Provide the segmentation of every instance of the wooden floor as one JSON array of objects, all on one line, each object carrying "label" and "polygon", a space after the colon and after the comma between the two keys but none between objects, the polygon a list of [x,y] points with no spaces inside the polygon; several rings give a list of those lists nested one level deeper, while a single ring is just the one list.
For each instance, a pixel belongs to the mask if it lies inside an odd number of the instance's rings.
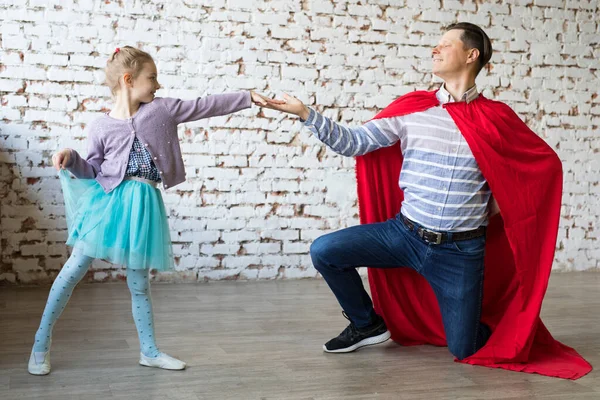
[{"label": "wooden floor", "polygon": [[[391,342],[343,355],[323,354],[322,344],[345,328],[346,322],[326,284],[320,280],[259,282],[219,282],[204,284],[155,284],[152,288],[160,349],[186,360],[188,370],[175,372],[142,367],[137,364],[138,342],[130,311],[129,292],[124,284],[89,284],[78,287],[55,329],[52,352],[52,373],[46,377],[30,376],[25,367],[49,287],[0,287],[0,399],[194,399],[261,399],[317,399],[322,400],[345,399],[600,399],[600,373],[593,371],[578,382],[454,363],[447,349],[429,346],[403,347]],[[600,367],[600,273],[553,274],[542,314],[544,321],[556,338],[575,348],[595,366]]]}]

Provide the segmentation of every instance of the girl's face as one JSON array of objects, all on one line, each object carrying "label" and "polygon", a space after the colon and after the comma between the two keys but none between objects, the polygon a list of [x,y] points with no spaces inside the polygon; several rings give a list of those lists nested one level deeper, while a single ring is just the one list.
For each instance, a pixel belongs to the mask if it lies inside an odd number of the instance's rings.
[{"label": "girl's face", "polygon": [[143,65],[141,70],[137,76],[130,81],[131,98],[142,103],[149,103],[154,99],[155,93],[160,87],[160,86],[157,80],[157,69],[154,62],[145,62]]}]

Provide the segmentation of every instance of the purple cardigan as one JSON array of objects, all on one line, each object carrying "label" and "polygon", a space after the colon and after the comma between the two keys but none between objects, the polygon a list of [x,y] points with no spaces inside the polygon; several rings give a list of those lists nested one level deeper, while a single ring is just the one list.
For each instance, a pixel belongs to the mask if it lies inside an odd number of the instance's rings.
[{"label": "purple cardigan", "polygon": [[71,157],[67,169],[78,178],[96,179],[107,194],[123,181],[132,145],[136,135],[141,142],[149,151],[159,171],[165,188],[169,188],[185,181],[185,171],[177,131],[178,124],[210,117],[229,114],[252,106],[250,92],[233,93],[214,95],[187,101],[171,98],[155,98],[151,103],[142,103],[134,116],[125,120],[115,119],[106,114],[91,122],[86,128],[88,139],[88,156],[84,160],[76,151],[71,149]]}]

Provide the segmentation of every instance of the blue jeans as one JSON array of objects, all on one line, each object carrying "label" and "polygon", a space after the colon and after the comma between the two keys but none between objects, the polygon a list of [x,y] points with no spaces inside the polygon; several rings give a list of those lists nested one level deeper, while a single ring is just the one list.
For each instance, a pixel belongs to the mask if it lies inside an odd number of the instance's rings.
[{"label": "blue jeans", "polygon": [[369,325],[375,313],[371,300],[365,289],[356,268],[362,266],[381,268],[409,267],[413,269],[425,278],[431,286],[439,303],[449,351],[460,360],[473,354],[484,345],[490,335],[490,329],[480,321],[483,287],[485,236],[472,239],[435,244],[426,242],[407,227],[399,213],[396,218],[380,223],[355,226],[322,236],[313,242],[310,252],[314,266],[321,273],[349,318],[359,328]]}]

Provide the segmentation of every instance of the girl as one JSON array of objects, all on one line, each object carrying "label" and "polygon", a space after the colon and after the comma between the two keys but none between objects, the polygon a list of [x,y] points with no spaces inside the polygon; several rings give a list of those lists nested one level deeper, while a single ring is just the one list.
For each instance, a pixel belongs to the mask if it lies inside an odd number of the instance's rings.
[{"label": "girl", "polygon": [[[161,352],[155,343],[152,305],[150,296],[149,269],[166,270],[173,267],[172,250],[165,208],[158,186],[159,182],[166,189],[183,182],[185,174],[177,132],[177,124],[218,115],[229,114],[250,107],[252,102],[265,106],[269,102],[278,102],[252,92],[224,94],[188,101],[170,98],[155,98],[155,93],[159,88],[156,65],[149,53],[128,46],[115,50],[106,65],[106,79],[115,100],[114,108],[88,125],[86,129],[89,142],[88,155],[85,160],[73,149],[64,149],[54,154],[52,160],[54,167],[61,171],[60,178],[64,193],[69,234],[66,245],[73,246],[72,254],[58,275],[52,287],[35,339],[28,366],[29,373],[36,375],[47,375],[51,369],[49,353],[53,327],[67,303],[75,286],[83,277],[95,258],[104,259],[127,267],[127,283],[132,296],[132,309],[141,348],[139,363],[144,366],[175,370],[185,369],[186,363]],[[70,179],[65,169],[81,180]]]}]

